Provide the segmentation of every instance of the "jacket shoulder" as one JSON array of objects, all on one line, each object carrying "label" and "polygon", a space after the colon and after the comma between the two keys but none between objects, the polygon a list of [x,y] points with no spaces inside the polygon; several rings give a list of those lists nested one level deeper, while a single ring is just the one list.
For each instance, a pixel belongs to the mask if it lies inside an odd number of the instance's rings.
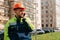
[{"label": "jacket shoulder", "polygon": [[26,21],[31,23],[31,19],[27,17],[26,16]]},{"label": "jacket shoulder", "polygon": [[16,18],[14,17],[12,18],[8,21],[9,23],[14,22],[16,22]]}]

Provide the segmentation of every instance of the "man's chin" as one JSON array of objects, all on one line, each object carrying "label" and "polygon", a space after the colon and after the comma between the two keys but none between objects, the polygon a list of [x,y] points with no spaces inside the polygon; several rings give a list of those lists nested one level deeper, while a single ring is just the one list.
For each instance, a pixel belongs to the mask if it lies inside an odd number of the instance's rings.
[{"label": "man's chin", "polygon": [[18,16],[18,18],[21,18],[21,16]]},{"label": "man's chin", "polygon": [[23,16],[18,16],[19,18],[23,18]]}]

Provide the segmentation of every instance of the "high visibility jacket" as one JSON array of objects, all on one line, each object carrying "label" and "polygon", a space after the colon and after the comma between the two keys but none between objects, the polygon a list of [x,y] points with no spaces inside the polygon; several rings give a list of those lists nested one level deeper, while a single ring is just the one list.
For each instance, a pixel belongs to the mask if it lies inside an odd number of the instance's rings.
[{"label": "high visibility jacket", "polygon": [[[34,30],[34,25],[31,23],[29,18],[24,19],[22,18],[16,19],[18,18],[14,17],[8,21],[5,26],[4,31],[4,40],[31,40],[31,36],[29,32],[32,32],[30,31]],[[19,20],[19,21],[18,22],[18,20]]]}]

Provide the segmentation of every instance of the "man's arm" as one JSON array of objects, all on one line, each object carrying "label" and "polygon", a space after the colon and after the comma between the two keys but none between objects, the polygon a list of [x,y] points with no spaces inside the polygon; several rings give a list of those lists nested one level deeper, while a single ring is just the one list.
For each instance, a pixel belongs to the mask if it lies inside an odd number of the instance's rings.
[{"label": "man's arm", "polygon": [[33,31],[35,28],[35,26],[34,26],[29,18],[26,18],[26,20],[30,26]]},{"label": "man's arm", "polygon": [[4,29],[4,40],[10,40],[9,35],[8,37],[8,32],[9,22],[7,22]]}]

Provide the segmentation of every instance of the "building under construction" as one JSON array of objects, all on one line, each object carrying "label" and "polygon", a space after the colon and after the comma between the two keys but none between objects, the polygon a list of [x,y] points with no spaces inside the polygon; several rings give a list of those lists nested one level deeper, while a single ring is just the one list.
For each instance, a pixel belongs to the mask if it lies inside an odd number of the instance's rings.
[{"label": "building under construction", "polygon": [[[56,28],[56,11],[55,11],[55,0],[52,0],[52,1],[51,0],[46,0],[44,1],[44,0],[39,0],[38,2],[37,0],[2,0],[2,1],[0,1],[0,15],[1,17],[0,18],[1,20],[0,20],[0,24],[2,22],[4,25],[8,20],[9,19],[14,16],[13,14],[15,13],[13,12],[12,5],[19,2],[22,2],[25,6],[27,8],[26,12],[27,12],[27,16],[31,19],[33,24],[35,25],[36,28],[45,28],[45,27],[48,27],[48,28]],[[3,21],[2,17],[4,18],[4,21]],[[54,6],[53,5],[54,5]],[[7,19],[7,20],[6,20]],[[37,21],[38,20],[38,21]],[[6,22],[5,22],[6,21]]]},{"label": "building under construction", "polygon": [[42,28],[56,28],[56,0],[41,0],[41,22]]}]

